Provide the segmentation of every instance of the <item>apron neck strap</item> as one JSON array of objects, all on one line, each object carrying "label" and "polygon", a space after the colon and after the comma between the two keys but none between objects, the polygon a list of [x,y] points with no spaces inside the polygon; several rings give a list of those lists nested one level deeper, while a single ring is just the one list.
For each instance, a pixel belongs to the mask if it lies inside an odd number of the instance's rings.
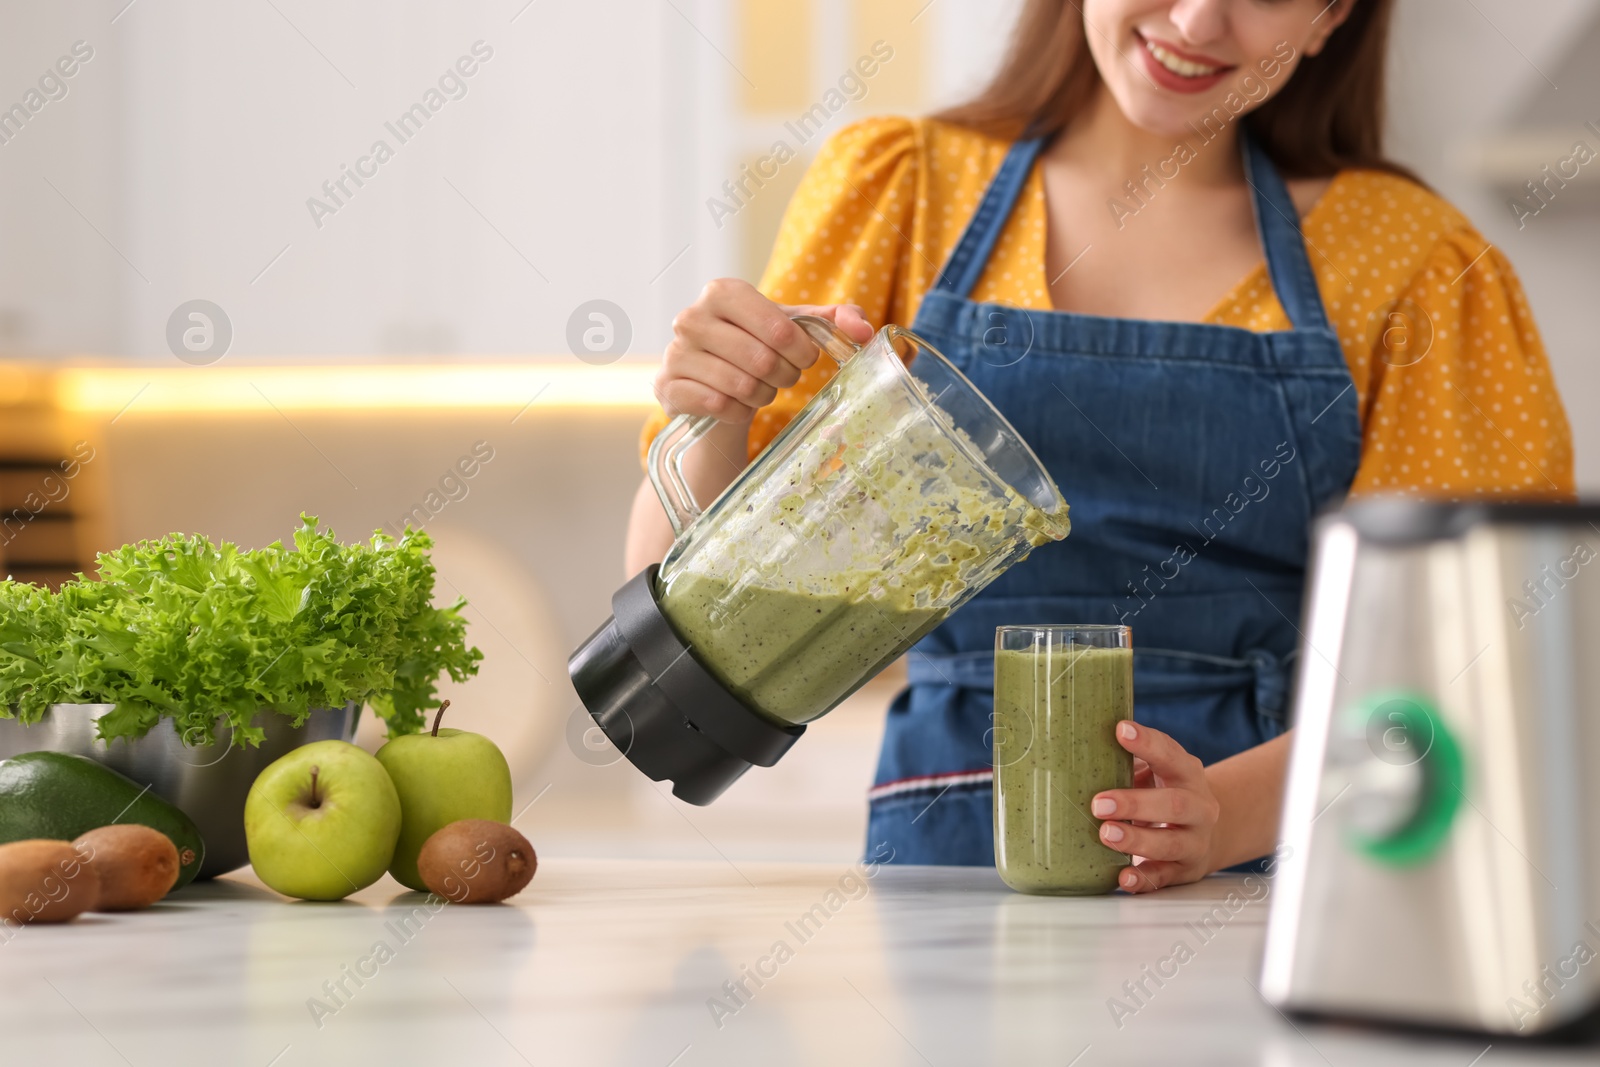
[{"label": "apron neck strap", "polygon": [[1033,164],[1044,142],[1043,137],[1029,137],[1015,142],[1006,155],[963,233],[940,272],[934,288],[965,298],[975,286],[982,274],[1019,194],[1031,172]]},{"label": "apron neck strap", "polygon": [[[1310,262],[1297,211],[1279,171],[1247,129],[1241,128],[1240,143],[1246,180],[1251,187],[1253,213],[1274,291],[1295,329],[1332,332]],[[1026,137],[1013,143],[937,278],[934,288],[965,299],[977,284],[1045,141],[1045,137]]]},{"label": "apron neck strap", "polygon": [[1278,299],[1295,329],[1332,332],[1309,258],[1298,212],[1280,172],[1248,129],[1241,126],[1240,143],[1246,181],[1252,187],[1252,204],[1257,229],[1263,248],[1270,278]]}]

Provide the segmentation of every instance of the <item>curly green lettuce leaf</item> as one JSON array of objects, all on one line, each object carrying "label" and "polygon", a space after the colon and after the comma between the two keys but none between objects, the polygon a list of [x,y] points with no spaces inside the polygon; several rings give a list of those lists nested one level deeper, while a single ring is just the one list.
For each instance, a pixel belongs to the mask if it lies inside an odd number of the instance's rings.
[{"label": "curly green lettuce leaf", "polygon": [[14,582],[0,583],[0,716],[14,709],[23,722],[37,721],[51,702],[115,703],[98,724],[102,738],[136,737],[167,717],[190,744],[208,743],[226,725],[238,740],[257,745],[264,733],[254,720],[266,708],[301,725],[312,708],[367,702],[386,723],[390,737],[419,730],[441,674],[461,682],[476,673],[482,653],[466,645],[462,601],[443,608],[433,606],[435,571],[427,555],[432,539],[409,528],[398,541],[378,532],[368,544],[343,545],[313,517],[303,516],[290,549],[280,542],[252,551],[194,534],[133,543],[97,557],[98,578],[67,581],[58,592]]},{"label": "curly green lettuce leaf", "polygon": [[66,682],[55,673],[55,652],[62,646],[66,630],[65,617],[57,598],[47,589],[8,579],[0,583],[0,695],[0,715],[10,715],[9,705],[14,705],[17,716],[25,723],[37,722],[51,703],[57,702],[66,690]]}]

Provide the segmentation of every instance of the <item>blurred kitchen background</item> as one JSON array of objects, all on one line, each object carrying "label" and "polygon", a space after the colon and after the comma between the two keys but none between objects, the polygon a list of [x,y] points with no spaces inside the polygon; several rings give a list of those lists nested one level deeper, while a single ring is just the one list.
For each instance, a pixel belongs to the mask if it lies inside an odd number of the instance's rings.
[{"label": "blurred kitchen background", "polygon": [[[973,92],[996,60],[1017,0],[486,0],[450,3],[286,0],[110,0],[0,6],[0,190],[0,570],[50,582],[90,565],[94,551],[177,529],[258,545],[286,536],[306,510],[349,539],[419,523],[436,539],[441,595],[470,600],[471,637],[487,654],[480,679],[452,691],[455,725],[488,733],[507,751],[518,779],[518,826],[546,853],[851,860],[859,852],[881,718],[901,674],[892,671],[815,726],[776,769],[752,772],[710,809],[683,806],[596,740],[565,678],[565,654],[604,618],[620,581],[624,522],[640,473],[636,440],[670,319],[713,276],[758,277],[788,195],[826,134],[868,113],[922,113]],[[1578,438],[1580,486],[1600,489],[1600,362],[1594,358],[1595,294],[1600,291],[1600,158],[1518,214],[1510,205],[1583,143],[1600,153],[1600,0],[1400,0],[1392,84],[1392,151],[1467,212],[1522,274]],[[82,461],[39,510],[17,511],[57,460]],[[881,40],[894,54],[870,79],[840,81]],[[783,166],[760,165],[780,139],[798,155]],[[490,456],[468,480],[453,469],[467,455]]]}]

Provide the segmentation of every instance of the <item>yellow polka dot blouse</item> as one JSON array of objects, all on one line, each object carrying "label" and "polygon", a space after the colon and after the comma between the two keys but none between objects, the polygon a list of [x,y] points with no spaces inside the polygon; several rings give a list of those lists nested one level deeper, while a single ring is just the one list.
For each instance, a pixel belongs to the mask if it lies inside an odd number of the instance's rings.
[{"label": "yellow polka dot blouse", "polygon": [[[1362,418],[1363,456],[1351,493],[1397,492],[1448,498],[1500,495],[1570,497],[1574,492],[1571,432],[1522,288],[1507,261],[1453,207],[1417,184],[1376,171],[1342,171],[1303,221],[1322,297],[1349,364]],[[789,205],[759,289],[783,304],[856,303],[874,325],[909,324],[1010,145],[964,128],[926,119],[878,118],[847,126],[824,145]],[[1050,311],[1045,274],[1045,198],[1036,166],[970,299]],[[1262,262],[1203,321],[1263,331],[1290,329]],[[750,456],[757,454],[819,389],[834,367],[824,358],[756,415],[749,434]],[[666,423],[659,411],[643,428],[642,446]]]}]

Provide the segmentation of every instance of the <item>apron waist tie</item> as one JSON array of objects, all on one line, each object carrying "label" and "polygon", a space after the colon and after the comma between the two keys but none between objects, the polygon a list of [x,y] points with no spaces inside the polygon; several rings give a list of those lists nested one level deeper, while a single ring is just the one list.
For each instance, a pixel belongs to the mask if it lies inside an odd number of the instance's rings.
[{"label": "apron waist tie", "polygon": [[[1181,650],[1135,647],[1134,652],[1135,697],[1184,695],[1225,692],[1249,687],[1253,692],[1257,712],[1278,720],[1285,719],[1290,678],[1298,649],[1281,658],[1266,649],[1250,649],[1240,659]],[[993,652],[987,651],[941,654],[913,651],[908,654],[908,680],[911,685],[956,686],[993,692]]]}]

